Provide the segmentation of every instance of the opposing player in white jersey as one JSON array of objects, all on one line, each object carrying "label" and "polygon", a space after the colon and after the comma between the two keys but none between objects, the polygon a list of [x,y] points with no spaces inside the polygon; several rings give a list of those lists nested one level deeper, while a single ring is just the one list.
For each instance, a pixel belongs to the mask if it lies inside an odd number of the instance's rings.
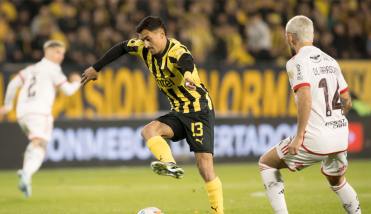
[{"label": "opposing player in white jersey", "polygon": [[9,82],[6,93],[4,104],[0,109],[0,117],[8,112],[13,108],[13,104],[18,88],[21,88],[18,97],[16,110],[18,123],[30,141],[24,154],[23,169],[18,172],[20,179],[19,188],[28,198],[31,194],[31,177],[40,167],[44,159],[46,150],[46,145],[51,137],[53,126],[53,118],[51,113],[57,89],[60,89],[65,95],[71,95],[79,89],[81,77],[77,74],[73,74],[69,77],[72,83],[68,82],[66,77],[63,73],[60,65],[64,59],[65,47],[63,43],[51,39],[44,44],[44,58],[35,64],[29,66],[22,70]]},{"label": "opposing player in white jersey", "polygon": [[346,180],[344,174],[348,166],[346,155],[348,140],[348,122],[345,115],[351,107],[351,101],[347,86],[337,62],[331,57],[316,47],[312,45],[314,32],[312,20],[304,16],[295,16],[286,24],[286,39],[291,48],[295,50],[296,55],[288,61],[286,66],[291,86],[295,94],[295,99],[297,107],[297,131],[296,136],[287,138],[266,153],[260,158],[259,163],[261,174],[268,198],[275,213],[288,213],[284,195],[284,186],[279,169],[286,168],[292,171],[298,171],[321,161],[321,171],[327,179],[332,189],[339,197],[345,210],[349,213],[361,213],[360,205],[356,193]]}]

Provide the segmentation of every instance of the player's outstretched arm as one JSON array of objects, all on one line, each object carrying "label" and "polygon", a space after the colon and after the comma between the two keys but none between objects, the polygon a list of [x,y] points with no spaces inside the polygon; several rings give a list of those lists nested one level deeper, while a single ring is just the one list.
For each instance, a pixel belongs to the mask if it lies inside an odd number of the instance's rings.
[{"label": "player's outstretched arm", "polygon": [[17,75],[10,81],[7,87],[4,103],[4,107],[3,105],[0,109],[0,119],[7,113],[12,110],[14,101],[18,88],[22,86],[23,82],[20,76],[18,75]]},{"label": "player's outstretched arm", "polygon": [[80,87],[80,83],[81,79],[80,75],[78,73],[74,72],[69,75],[69,82],[64,82],[60,87],[60,89],[65,95],[70,96],[74,94]]},{"label": "player's outstretched arm", "polygon": [[84,85],[90,81],[93,80],[97,80],[98,78],[98,73],[103,67],[125,54],[128,53],[127,45],[127,41],[123,42],[121,42],[117,44],[110,49],[95,63],[90,67],[86,69],[82,75],[81,84]]},{"label": "player's outstretched arm", "polygon": [[289,153],[295,155],[298,151],[303,141],[304,136],[306,127],[310,116],[312,102],[310,88],[309,86],[305,86],[300,88],[296,91],[297,99],[297,134],[288,147],[289,151]]},{"label": "player's outstretched arm", "polygon": [[343,93],[342,92],[340,96],[342,104],[343,111],[344,115],[346,115],[352,107],[352,103],[351,98],[349,91],[347,91]]}]

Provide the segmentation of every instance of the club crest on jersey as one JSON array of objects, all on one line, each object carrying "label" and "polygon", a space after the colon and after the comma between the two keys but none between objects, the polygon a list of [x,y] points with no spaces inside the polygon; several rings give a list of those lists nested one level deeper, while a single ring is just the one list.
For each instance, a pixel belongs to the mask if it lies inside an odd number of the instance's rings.
[{"label": "club crest on jersey", "polygon": [[319,63],[321,60],[321,58],[319,54],[317,55],[310,56],[311,61],[315,63]]},{"label": "club crest on jersey", "polygon": [[170,88],[174,86],[175,84],[171,79],[157,78],[156,79],[157,83],[160,87],[165,88]]}]

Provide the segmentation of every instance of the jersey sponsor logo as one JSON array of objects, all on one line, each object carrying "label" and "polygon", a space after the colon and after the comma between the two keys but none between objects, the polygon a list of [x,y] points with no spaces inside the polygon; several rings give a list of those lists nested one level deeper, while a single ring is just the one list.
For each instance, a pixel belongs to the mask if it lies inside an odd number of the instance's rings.
[{"label": "jersey sponsor logo", "polygon": [[175,84],[171,79],[157,78],[156,79],[157,83],[160,87],[165,88],[170,88],[174,86]]},{"label": "jersey sponsor logo", "polygon": [[330,121],[325,123],[325,126],[335,129],[347,126],[347,123],[346,119],[340,119],[342,120]]},{"label": "jersey sponsor logo", "polygon": [[316,76],[321,75],[328,74],[332,74],[336,72],[337,72],[337,68],[333,66],[322,66],[318,67],[314,67],[313,69],[313,72]]}]

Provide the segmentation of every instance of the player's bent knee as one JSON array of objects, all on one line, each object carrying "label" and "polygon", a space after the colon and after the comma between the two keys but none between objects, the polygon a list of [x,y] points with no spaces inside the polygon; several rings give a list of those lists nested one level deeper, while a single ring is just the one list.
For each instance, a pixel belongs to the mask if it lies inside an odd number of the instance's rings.
[{"label": "player's bent knee", "polygon": [[35,146],[40,147],[46,149],[47,143],[48,142],[44,139],[40,138],[34,138],[31,140],[31,144],[33,144]]},{"label": "player's bent knee", "polygon": [[266,155],[266,153],[261,156],[260,157],[258,161],[258,165],[267,165],[267,161],[268,163],[267,159],[268,159]]},{"label": "player's bent knee", "polygon": [[258,163],[259,165],[259,167],[264,166],[265,169],[266,167],[279,169],[283,168],[287,168],[287,166],[282,159],[280,159],[275,148],[273,148],[263,154],[259,159]]},{"label": "player's bent knee", "polygon": [[144,126],[141,132],[142,137],[147,140],[155,136],[160,135],[159,132],[160,126],[160,122],[156,121],[153,121]]},{"label": "player's bent knee", "polygon": [[345,178],[344,176],[327,176],[326,174],[326,177],[328,181],[331,186],[338,186],[342,184]]}]

